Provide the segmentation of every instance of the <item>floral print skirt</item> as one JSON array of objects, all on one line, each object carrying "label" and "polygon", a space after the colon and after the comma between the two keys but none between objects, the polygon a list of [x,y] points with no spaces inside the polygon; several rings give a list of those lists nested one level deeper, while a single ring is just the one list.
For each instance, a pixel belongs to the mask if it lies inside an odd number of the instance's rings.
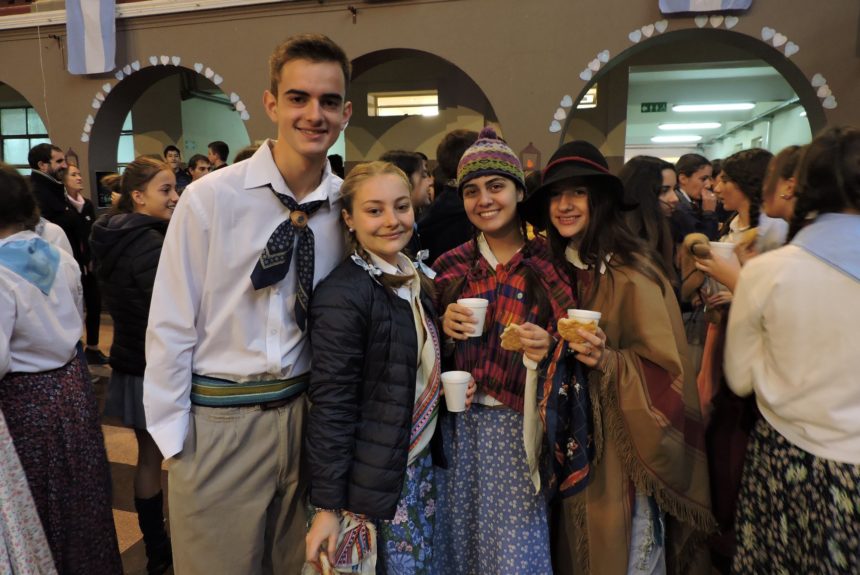
[{"label": "floral print skirt", "polygon": [[551,574],[547,506],[542,492],[536,495],[529,473],[523,441],[523,415],[504,407],[490,407],[474,404],[467,412],[448,415],[440,421],[448,470],[437,470],[437,483],[439,490],[435,554],[440,575],[542,575]]},{"label": "floral print skirt", "polygon": [[423,450],[407,468],[404,485],[394,518],[377,522],[377,573],[387,575],[429,575],[435,573],[433,566],[433,543],[436,514],[436,489],[432,459],[429,447]]},{"label": "floral print skirt", "polygon": [[115,575],[122,572],[121,563],[111,507],[110,475],[97,407],[89,375],[81,358],[77,356],[62,368],[40,373],[8,373],[0,382],[0,405],[26,477],[59,574]]},{"label": "floral print skirt", "polygon": [[7,428],[3,413],[0,409],[0,573],[31,574],[47,575],[56,573],[50,551],[27,482],[26,478]]},{"label": "floral print skirt", "polygon": [[818,575],[860,573],[860,465],[851,465],[817,457],[795,446],[774,429],[766,420],[760,419],[753,429],[744,470],[736,517],[737,548],[733,563],[733,572],[740,574],[814,574]]}]

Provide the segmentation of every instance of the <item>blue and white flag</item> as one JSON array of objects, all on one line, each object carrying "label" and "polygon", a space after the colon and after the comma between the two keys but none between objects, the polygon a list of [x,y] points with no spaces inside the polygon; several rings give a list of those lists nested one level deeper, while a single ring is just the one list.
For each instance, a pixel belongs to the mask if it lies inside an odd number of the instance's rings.
[{"label": "blue and white flag", "polygon": [[115,0],[66,0],[68,64],[68,71],[72,74],[95,74],[109,72],[115,68],[116,31],[115,26]]},{"label": "blue and white flag", "polygon": [[673,13],[696,12],[710,12],[733,11],[747,10],[751,7],[752,0],[659,0],[659,6],[661,13],[668,14]]}]

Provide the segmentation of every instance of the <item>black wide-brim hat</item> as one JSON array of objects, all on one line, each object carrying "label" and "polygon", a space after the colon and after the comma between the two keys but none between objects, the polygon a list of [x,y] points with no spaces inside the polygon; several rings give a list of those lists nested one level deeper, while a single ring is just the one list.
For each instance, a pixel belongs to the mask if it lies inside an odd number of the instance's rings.
[{"label": "black wide-brim hat", "polygon": [[602,153],[591,143],[581,140],[576,140],[563,145],[555,152],[542,172],[541,184],[530,192],[520,205],[520,214],[539,231],[547,228],[550,191],[554,184],[573,178],[584,179],[589,188],[595,192],[610,194],[620,210],[634,209],[639,204],[636,200],[626,195],[621,180],[609,171],[608,164]]}]

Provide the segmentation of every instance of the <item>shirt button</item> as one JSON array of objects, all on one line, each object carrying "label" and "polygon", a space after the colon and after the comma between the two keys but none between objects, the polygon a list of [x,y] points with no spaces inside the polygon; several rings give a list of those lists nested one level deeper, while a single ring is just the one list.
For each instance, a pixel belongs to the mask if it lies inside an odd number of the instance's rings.
[{"label": "shirt button", "polygon": [[516,297],[518,300],[522,300],[523,298],[523,294],[522,292],[518,292]]}]

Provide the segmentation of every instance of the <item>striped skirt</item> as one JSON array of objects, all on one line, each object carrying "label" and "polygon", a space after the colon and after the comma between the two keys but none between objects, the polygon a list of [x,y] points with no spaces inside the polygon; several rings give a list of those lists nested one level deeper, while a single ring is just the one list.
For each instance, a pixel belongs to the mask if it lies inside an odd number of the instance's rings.
[{"label": "striped skirt", "polygon": [[763,418],[754,427],[749,445],[737,507],[736,527],[737,547],[733,562],[733,572],[740,574],[814,574],[819,575],[860,573],[860,465],[845,464],[817,457],[793,445],[779,433]]},{"label": "striped skirt", "polygon": [[114,575],[122,571],[111,507],[111,487],[109,470],[99,416],[88,372],[77,355],[70,363],[58,369],[40,373],[9,373],[0,382],[0,404],[27,479],[59,574]]},{"label": "striped skirt", "polygon": [[437,484],[439,491],[435,553],[440,575],[504,574],[509,575],[538,575],[551,574],[547,506],[542,493],[536,495],[530,478],[523,441],[523,415],[507,408],[474,405],[467,412],[447,415],[441,422],[448,470],[437,470]]}]

